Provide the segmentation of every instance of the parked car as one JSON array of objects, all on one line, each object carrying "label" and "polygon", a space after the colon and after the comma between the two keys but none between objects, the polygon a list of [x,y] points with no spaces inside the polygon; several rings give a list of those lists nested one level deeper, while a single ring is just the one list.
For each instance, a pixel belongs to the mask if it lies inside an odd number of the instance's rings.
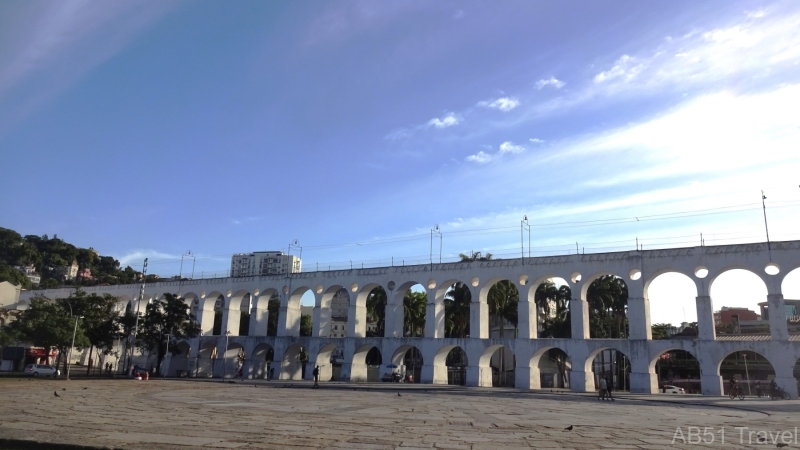
[{"label": "parked car", "polygon": [[30,376],[36,377],[41,376],[45,376],[56,377],[60,376],[60,371],[57,369],[49,365],[35,364],[29,364],[24,370],[24,374]]},{"label": "parked car", "polygon": [[664,385],[662,389],[663,394],[664,393],[671,394],[685,394],[685,390],[682,388],[676,386],[670,385]]}]

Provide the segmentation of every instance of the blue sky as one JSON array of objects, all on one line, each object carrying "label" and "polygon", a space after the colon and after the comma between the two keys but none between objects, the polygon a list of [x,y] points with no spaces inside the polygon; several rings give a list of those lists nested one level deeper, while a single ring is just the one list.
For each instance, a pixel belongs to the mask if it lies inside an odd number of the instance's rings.
[{"label": "blue sky", "polygon": [[474,249],[509,258],[519,254],[519,221],[526,214],[531,224],[533,255],[564,253],[578,246],[588,251],[633,249],[637,238],[646,248],[695,245],[703,232],[707,245],[764,240],[759,190],[766,190],[772,239],[800,239],[796,226],[800,208],[800,5],[794,2],[369,2],[31,2],[10,0],[0,3],[0,148],[2,225],[26,234],[54,234],[77,245],[91,247],[138,267],[147,255],[156,274],[177,274],[181,254],[192,249],[199,273],[226,271],[231,253],[284,248],[295,238],[303,247],[304,269],[409,261],[429,260],[431,227],[441,226],[445,260]]}]

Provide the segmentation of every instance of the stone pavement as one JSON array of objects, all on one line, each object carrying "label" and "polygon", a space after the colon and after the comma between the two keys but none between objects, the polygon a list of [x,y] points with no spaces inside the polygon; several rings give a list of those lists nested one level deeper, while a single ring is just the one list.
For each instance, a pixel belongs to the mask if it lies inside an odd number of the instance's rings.
[{"label": "stone pavement", "polygon": [[[53,380],[1,379],[0,384],[0,437],[129,449],[215,448],[266,449],[334,448],[363,449],[421,448],[510,450],[520,448],[600,449],[733,448],[776,447],[775,443],[789,442],[788,448],[800,448],[796,428],[800,423],[800,404],[796,401],[776,401],[748,398],[743,401],[693,396],[633,395],[620,393],[616,402],[601,402],[589,394],[423,385],[377,384],[356,385],[327,383],[313,390],[308,382],[270,382],[203,380],[151,380],[146,382],[127,380]],[[759,444],[758,438],[764,437],[768,443]]]}]

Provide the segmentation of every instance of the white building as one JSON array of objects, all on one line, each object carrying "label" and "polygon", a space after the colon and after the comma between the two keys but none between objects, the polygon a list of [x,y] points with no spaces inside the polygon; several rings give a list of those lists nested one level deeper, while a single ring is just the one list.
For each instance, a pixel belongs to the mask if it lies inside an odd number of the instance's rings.
[{"label": "white building", "polygon": [[264,251],[245,254],[241,253],[232,255],[230,277],[241,277],[263,275],[275,275],[301,272],[301,259],[297,256],[285,254],[279,251]]}]

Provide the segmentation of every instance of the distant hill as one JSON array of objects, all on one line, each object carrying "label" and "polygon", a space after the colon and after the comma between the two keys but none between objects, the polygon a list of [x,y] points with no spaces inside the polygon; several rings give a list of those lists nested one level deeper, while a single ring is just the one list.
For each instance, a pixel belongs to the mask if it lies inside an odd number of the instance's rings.
[{"label": "distant hill", "polygon": [[[33,286],[25,271],[16,267],[32,267],[41,278],[39,287],[48,288],[66,285],[78,285],[89,286],[101,284],[124,284],[133,283],[141,279],[141,273],[134,270],[129,266],[121,270],[119,261],[110,256],[102,256],[92,248],[86,249],[77,247],[60,239],[55,235],[51,238],[46,235],[41,236],[29,235],[24,236],[13,230],[0,227],[0,282],[9,281],[30,290]],[[79,276],[72,277],[67,267],[73,264],[77,263]]]}]

